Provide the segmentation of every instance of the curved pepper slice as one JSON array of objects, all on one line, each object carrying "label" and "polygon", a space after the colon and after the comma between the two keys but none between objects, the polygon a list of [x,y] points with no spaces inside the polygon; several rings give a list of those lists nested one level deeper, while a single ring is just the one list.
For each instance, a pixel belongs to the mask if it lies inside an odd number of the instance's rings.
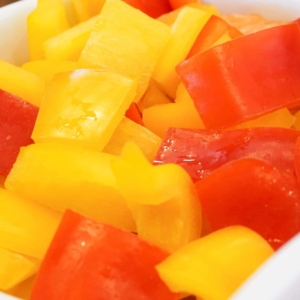
[{"label": "curved pepper slice", "polygon": [[272,245],[274,249],[278,248],[300,231],[300,197],[299,188],[296,181],[295,175],[282,172],[272,164],[265,161],[251,158],[247,158],[233,161],[221,167],[204,179],[199,181],[195,184],[201,204],[212,230],[217,230],[232,225],[241,225],[246,226],[257,232],[263,237]]},{"label": "curved pepper slice", "polygon": [[281,170],[291,173],[294,172],[295,145],[297,140],[300,135],[300,131],[282,128],[253,128],[233,130],[197,130],[170,128],[164,138],[160,148],[154,160],[154,164],[171,163],[175,163],[181,165],[189,174],[195,180],[204,178],[213,171],[229,161],[245,157],[250,157],[267,160],[272,163]]},{"label": "curved pepper slice", "polygon": [[43,262],[32,292],[31,300],[62,300],[83,299],[87,300],[98,299],[113,299],[126,300],[130,299],[159,300],[176,300],[178,296],[170,291],[159,277],[154,267],[168,256],[167,252],[149,244],[133,234],[92,220],[68,210],[66,212]]},{"label": "curved pepper slice", "polygon": [[188,175],[181,167],[174,164],[170,164],[161,166],[152,166],[144,156],[139,148],[134,144],[126,144],[122,153],[123,159],[112,162],[112,168],[114,173],[120,190],[132,212],[137,225],[137,232],[140,237],[170,252],[174,251],[193,240],[200,237],[202,226],[202,213],[201,208],[193,183]]},{"label": "curved pepper slice", "polygon": [[215,232],[203,238],[197,240],[178,250],[157,266],[158,273],[172,291],[193,294],[204,300],[210,300],[214,299],[223,300],[228,300],[230,296],[245,279],[273,253],[272,249],[265,240],[256,233],[249,229],[241,226],[232,226]]},{"label": "curved pepper slice", "polygon": [[213,129],[225,128],[254,118],[284,107],[290,108],[300,104],[300,27],[295,23],[276,27],[242,37],[210,49],[194,56],[177,66],[177,71],[193,100],[206,128]]}]

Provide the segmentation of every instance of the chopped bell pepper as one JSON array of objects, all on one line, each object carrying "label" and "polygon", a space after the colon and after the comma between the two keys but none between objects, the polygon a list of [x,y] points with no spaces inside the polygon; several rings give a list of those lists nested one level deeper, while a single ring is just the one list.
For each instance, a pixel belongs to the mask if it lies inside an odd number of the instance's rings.
[{"label": "chopped bell pepper", "polygon": [[169,0],[169,1],[171,5],[174,10],[186,5],[190,4],[191,3],[198,3],[198,1],[196,0]]},{"label": "chopped bell pepper", "polygon": [[34,105],[39,106],[41,102],[45,92],[45,84],[43,80],[36,75],[30,72],[19,67],[13,65],[2,60],[0,60],[0,89],[17,96]]},{"label": "chopped bell pepper", "polygon": [[177,87],[179,85],[180,81],[177,74],[176,75],[175,67],[185,59],[191,48],[197,36],[209,18],[210,14],[195,8],[187,7],[183,7],[180,11],[175,21],[171,26],[171,38],[164,53],[160,58],[154,70],[153,77],[161,86],[168,96],[174,99]]},{"label": "chopped bell pepper", "polygon": [[72,1],[76,15],[77,15],[77,19],[81,22],[85,21],[91,18],[100,13],[103,6],[106,1],[107,0],[72,0]]},{"label": "chopped bell pepper", "polygon": [[29,55],[31,60],[45,59],[45,56],[43,46],[44,41],[60,33],[69,28],[69,25],[66,14],[66,11],[62,0],[37,0],[37,6],[34,11],[29,14],[27,18],[27,31],[28,39]]},{"label": "chopped bell pepper", "polygon": [[135,102],[138,102],[146,90],[153,72],[154,68],[163,52],[170,38],[170,31],[169,27],[162,23],[153,19],[122,1],[107,1],[96,21],[96,24],[86,45],[80,57],[79,62],[80,66],[87,67],[93,67],[121,74],[126,77],[133,78],[139,78],[139,83]]},{"label": "chopped bell pepper", "polygon": [[116,178],[118,186],[128,205],[131,210],[137,226],[137,232],[140,237],[170,252],[174,251],[193,240],[201,236],[202,221],[202,216],[201,207],[195,191],[193,183],[187,173],[180,167],[174,164],[159,166],[152,166],[144,156],[139,148],[133,144],[126,144],[122,153],[123,159],[112,162],[112,168]]},{"label": "chopped bell pepper", "polygon": [[37,259],[30,258],[25,256],[5,249],[0,247],[0,262],[1,260],[0,269],[0,290],[6,291],[12,288],[21,282],[29,278],[36,273],[37,273],[40,263]]},{"label": "chopped bell pepper", "polygon": [[292,23],[265,30],[239,38],[197,54],[177,66],[177,71],[193,100],[206,128],[213,129],[226,128],[255,118],[284,107],[292,108],[300,104],[300,28],[296,23]]},{"label": "chopped bell pepper", "polygon": [[31,300],[65,300],[84,299],[88,300],[95,299],[115,299],[126,300],[130,299],[161,300],[174,300],[178,299],[177,295],[169,291],[158,275],[154,267],[168,256],[167,252],[147,243],[134,234],[92,220],[68,210],[65,214],[40,269],[31,296]]},{"label": "chopped bell pepper", "polygon": [[161,139],[156,135],[146,128],[136,123],[125,117],[124,117],[113,134],[108,144],[104,147],[103,152],[109,153],[115,155],[120,155],[125,144],[129,142],[132,142],[138,145],[145,155],[149,161],[153,161],[155,155],[161,143]]},{"label": "chopped bell pepper", "polygon": [[123,118],[126,111],[134,99],[136,92],[137,81],[113,73],[91,69],[76,69],[78,70],[57,74],[48,87],[40,109],[36,123],[33,132],[32,137],[35,143],[50,140],[56,140],[72,142],[77,145],[81,145],[98,150],[102,150]]},{"label": "chopped bell pepper", "polygon": [[21,198],[2,188],[0,188],[0,237],[0,247],[8,250],[17,253],[41,260],[44,256],[61,219],[61,214],[30,201]]},{"label": "chopped bell pepper", "polygon": [[39,144],[34,144],[22,149],[14,166],[7,178],[5,183],[5,187],[12,192],[31,200],[52,208],[63,213],[68,207],[75,210],[99,221],[132,231],[135,231],[135,224],[131,214],[125,203],[125,201],[117,189],[116,180],[112,173],[110,165],[113,160],[118,159],[118,157],[104,153],[79,147],[73,145],[54,143],[43,143]]},{"label": "chopped bell pepper", "polygon": [[203,300],[210,300],[214,299],[223,300],[228,300],[230,296],[260,265],[273,254],[273,250],[264,239],[255,232],[245,227],[239,226],[231,226],[215,232],[205,237],[199,239],[191,243],[172,254],[156,267],[160,276],[167,284],[170,289],[174,292],[182,292],[194,295]]},{"label": "chopped bell pepper", "polygon": [[7,176],[12,167],[15,162],[20,149],[20,147],[28,145],[33,143],[31,136],[38,112],[38,108],[18,97],[1,90],[0,91],[0,154],[0,175]]},{"label": "chopped bell pepper", "polygon": [[278,169],[275,165],[265,161],[251,158],[246,158],[238,160],[234,160],[212,172],[209,176],[199,181],[195,184],[203,210],[213,231],[232,225],[242,225],[256,231],[270,243],[274,249],[277,249],[300,231],[300,192],[294,174],[285,172]]},{"label": "chopped bell pepper", "polygon": [[245,157],[250,157],[267,160],[284,172],[293,173],[294,171],[295,148],[297,139],[300,135],[300,131],[282,128],[253,128],[234,130],[194,130],[170,128],[164,138],[160,148],[154,160],[154,164],[171,163],[175,163],[180,165],[187,171],[194,181],[206,177],[213,171],[229,161]]},{"label": "chopped bell pepper", "polygon": [[144,126],[141,115],[139,111],[136,103],[132,103],[128,109],[125,114],[125,116],[138,124],[142,126]]}]

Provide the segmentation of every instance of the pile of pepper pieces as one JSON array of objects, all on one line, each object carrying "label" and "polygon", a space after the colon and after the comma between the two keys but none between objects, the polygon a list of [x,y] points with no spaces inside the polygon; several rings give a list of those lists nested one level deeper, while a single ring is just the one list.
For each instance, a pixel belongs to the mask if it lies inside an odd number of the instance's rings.
[{"label": "pile of pepper pieces", "polygon": [[72,1],[67,5],[60,0],[38,0],[37,7],[27,18],[30,61],[19,67],[0,60],[0,172],[1,176],[0,197],[0,290],[25,299],[180,299],[193,294],[198,299],[226,299],[275,251],[300,231],[300,133],[299,129],[300,79],[300,21],[245,35],[223,20],[215,7],[194,1],[166,0],[144,1],[140,0]]}]

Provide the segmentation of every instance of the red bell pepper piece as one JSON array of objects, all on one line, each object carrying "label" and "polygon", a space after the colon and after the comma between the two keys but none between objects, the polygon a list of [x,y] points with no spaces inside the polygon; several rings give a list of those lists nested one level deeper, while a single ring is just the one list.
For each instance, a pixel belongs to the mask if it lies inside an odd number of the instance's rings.
[{"label": "red bell pepper piece", "polygon": [[224,20],[216,15],[212,15],[211,17],[200,32],[196,40],[187,57],[188,59],[196,54],[208,49],[224,34],[228,31],[228,33],[232,39],[243,36],[243,34],[237,29],[230,25]]},{"label": "red bell pepper piece", "polygon": [[233,40],[200,53],[181,63],[177,68],[177,72],[195,103],[196,108],[207,129],[225,128],[257,117],[284,107],[290,108],[300,104],[300,29],[296,22],[268,29]]},{"label": "red bell pepper piece", "polygon": [[0,166],[0,175],[7,176],[16,160],[20,147],[28,145],[33,143],[31,136],[38,112],[38,107],[31,104],[20,98],[2,90],[0,90]]},{"label": "red bell pepper piece", "polygon": [[154,164],[171,163],[175,163],[180,165],[187,171],[194,181],[206,177],[213,171],[229,161],[246,157],[251,157],[259,159],[263,159],[273,163],[276,167],[285,172],[294,173],[294,165],[296,141],[300,136],[300,131],[292,129],[278,128],[254,128],[231,130],[204,130],[182,129],[170,128],[167,132],[157,153],[154,160]]},{"label": "red bell pepper piece", "polygon": [[137,107],[136,103],[132,103],[126,112],[125,116],[138,124],[144,126],[141,115]]},{"label": "red bell pepper piece", "polygon": [[165,14],[173,10],[168,0],[150,0],[152,1],[144,0],[122,0],[125,2],[135,8],[140,10],[146,14],[153,18],[157,18],[163,14]]},{"label": "red bell pepper piece", "polygon": [[247,158],[233,161],[223,166],[204,179],[199,181],[195,184],[201,204],[213,231],[232,225],[243,225],[257,232],[269,242],[274,249],[278,248],[300,231],[300,194],[294,174],[285,173],[280,171],[272,164],[268,162],[251,158]]},{"label": "red bell pepper piece", "polygon": [[133,234],[111,226],[94,221],[71,211],[66,211],[62,221],[43,261],[32,292],[31,300],[45,300],[104,299],[143,299],[147,300],[160,299],[177,300],[177,295],[171,293],[159,277],[154,267],[168,256],[167,252],[149,244]]}]

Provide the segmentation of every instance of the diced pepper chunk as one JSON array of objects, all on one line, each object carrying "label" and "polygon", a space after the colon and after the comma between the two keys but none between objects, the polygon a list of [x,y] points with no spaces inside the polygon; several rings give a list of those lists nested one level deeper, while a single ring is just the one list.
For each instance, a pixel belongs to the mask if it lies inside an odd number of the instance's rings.
[{"label": "diced pepper chunk", "polygon": [[33,143],[31,136],[38,112],[38,108],[18,97],[1,90],[0,91],[0,154],[0,175],[7,176],[12,167],[15,162],[21,147],[26,146]]},{"label": "diced pepper chunk", "polygon": [[239,38],[197,54],[179,65],[177,71],[193,100],[206,128],[215,129],[226,128],[255,118],[284,107],[292,108],[300,104],[300,29],[297,23],[293,23],[265,30]]},{"label": "diced pepper chunk", "polygon": [[8,63],[4,61],[0,60],[0,89],[17,96],[34,105],[39,106],[41,102],[45,92],[45,84],[43,80],[36,75],[28,71],[21,68]]},{"label": "diced pepper chunk", "polygon": [[183,292],[188,294],[192,294],[204,300],[218,299],[219,300],[225,300],[229,299],[231,294],[266,260],[273,254],[273,250],[264,239],[255,232],[245,227],[239,226],[233,226],[222,229],[195,241],[173,253],[165,260],[156,267],[160,276],[167,284],[172,291],[177,292]]},{"label": "diced pepper chunk", "polygon": [[89,38],[93,28],[95,26],[97,17],[94,17],[88,20],[70,28],[55,36],[46,40],[43,45],[46,59],[51,60],[63,60],[78,61],[82,51],[84,48]]},{"label": "diced pepper chunk", "polygon": [[98,150],[102,150],[123,118],[126,111],[134,99],[136,92],[137,82],[133,80],[114,73],[90,69],[78,69],[74,71],[61,73],[56,75],[48,88],[42,103],[34,129],[32,137],[35,142],[39,142],[56,139],[62,141],[66,140],[75,144],[81,145]]},{"label": "diced pepper chunk", "polygon": [[77,66],[76,62],[68,61],[60,61],[40,60],[36,60],[34,61],[30,61],[22,65],[22,68],[30,72],[35,74],[41,78],[42,79],[43,79],[47,86],[50,82],[51,82],[55,74],[63,72],[75,70]]},{"label": "diced pepper chunk", "polygon": [[81,22],[86,21],[94,16],[99,14],[106,0],[72,0],[75,12],[80,23]]},{"label": "diced pepper chunk", "polygon": [[116,299],[125,300],[129,299],[162,300],[173,300],[178,299],[176,294],[170,292],[158,275],[154,267],[168,256],[167,252],[147,243],[135,235],[107,225],[92,220],[68,210],[65,214],[41,267],[32,292],[31,300],[40,299],[48,300],[95,299]]},{"label": "diced pepper chunk", "polygon": [[111,162],[118,158],[112,155],[71,145],[54,143],[42,143],[40,144],[34,144],[22,149],[14,166],[5,183],[5,187],[12,192],[34,201],[62,212],[69,208],[73,209],[96,220],[103,222],[132,231],[136,230],[132,216],[116,186],[116,181],[110,166]]},{"label": "diced pepper chunk", "polygon": [[126,144],[122,153],[122,160],[117,160],[112,163],[112,168],[116,178],[118,186],[133,214],[137,225],[137,232],[140,237],[170,252],[174,251],[193,240],[199,238],[201,234],[202,224],[202,213],[200,204],[195,191],[193,183],[187,173],[179,166],[172,164],[161,166],[152,166],[143,155],[140,149],[135,144]]},{"label": "diced pepper chunk", "polygon": [[171,27],[171,38],[164,53],[160,58],[155,68],[153,77],[162,87],[169,97],[175,98],[176,89],[180,82],[175,70],[175,67],[185,59],[191,48],[197,36],[209,18],[210,14],[201,10],[189,7],[183,7],[180,11]]},{"label": "diced pepper chunk", "polygon": [[0,262],[1,260],[0,269],[0,290],[4,290],[6,291],[12,288],[21,282],[27,279],[33,275],[33,274],[37,273],[39,265],[40,264],[38,260],[31,258],[25,256],[5,249],[0,247]]},{"label": "diced pepper chunk", "polygon": [[61,214],[30,201],[21,198],[13,194],[2,188],[0,188],[0,237],[0,247],[11,251],[17,253],[41,260],[44,256],[61,219]]},{"label": "diced pepper chunk", "polygon": [[125,116],[133,121],[138,124],[142,126],[144,126],[142,119],[141,114],[139,111],[136,103],[132,103],[128,109],[125,114]]},{"label": "diced pepper chunk", "polygon": [[196,3],[199,1],[195,0],[169,0],[170,3],[173,9],[176,9],[189,4],[192,3]]},{"label": "diced pepper chunk", "polygon": [[124,117],[118,126],[107,145],[104,147],[103,151],[114,155],[120,155],[125,144],[129,142],[132,142],[138,145],[139,147],[150,162],[154,159],[154,157],[161,143],[161,138],[160,138],[145,127],[138,124],[125,117]]},{"label": "diced pepper chunk", "polygon": [[246,226],[257,232],[269,242],[275,250],[277,249],[300,231],[300,194],[295,175],[281,171],[272,164],[268,162],[251,158],[244,158],[246,159],[235,160],[221,167],[202,180],[198,181],[195,185],[198,192],[199,199],[212,230],[217,230],[232,225],[241,225]]},{"label": "diced pepper chunk", "polygon": [[229,161],[245,157],[250,157],[267,160],[284,172],[293,173],[294,171],[295,148],[297,139],[300,135],[300,131],[282,128],[253,128],[234,130],[195,130],[170,128],[167,133],[154,160],[154,164],[171,163],[175,163],[181,165],[195,181],[206,177],[213,171]]},{"label": "diced pepper chunk", "polygon": [[28,37],[29,55],[31,60],[45,59],[45,56],[43,46],[44,41],[56,35],[69,28],[68,19],[67,21],[66,11],[62,0],[38,0],[36,9],[28,15],[27,20],[27,31]]},{"label": "diced pepper chunk", "polygon": [[135,8],[138,9],[143,12],[149,16],[153,18],[156,18],[163,14],[170,12],[173,9],[170,5],[168,0],[153,0],[149,1],[141,0],[122,0],[125,2]]},{"label": "diced pepper chunk", "polygon": [[95,67],[117,73],[130,78],[139,78],[139,82],[136,100],[137,103],[147,88],[155,66],[170,38],[170,31],[169,27],[162,23],[153,19],[122,1],[109,0],[104,5],[100,15],[97,20],[93,31],[83,51],[79,60],[80,65],[86,67]]}]

